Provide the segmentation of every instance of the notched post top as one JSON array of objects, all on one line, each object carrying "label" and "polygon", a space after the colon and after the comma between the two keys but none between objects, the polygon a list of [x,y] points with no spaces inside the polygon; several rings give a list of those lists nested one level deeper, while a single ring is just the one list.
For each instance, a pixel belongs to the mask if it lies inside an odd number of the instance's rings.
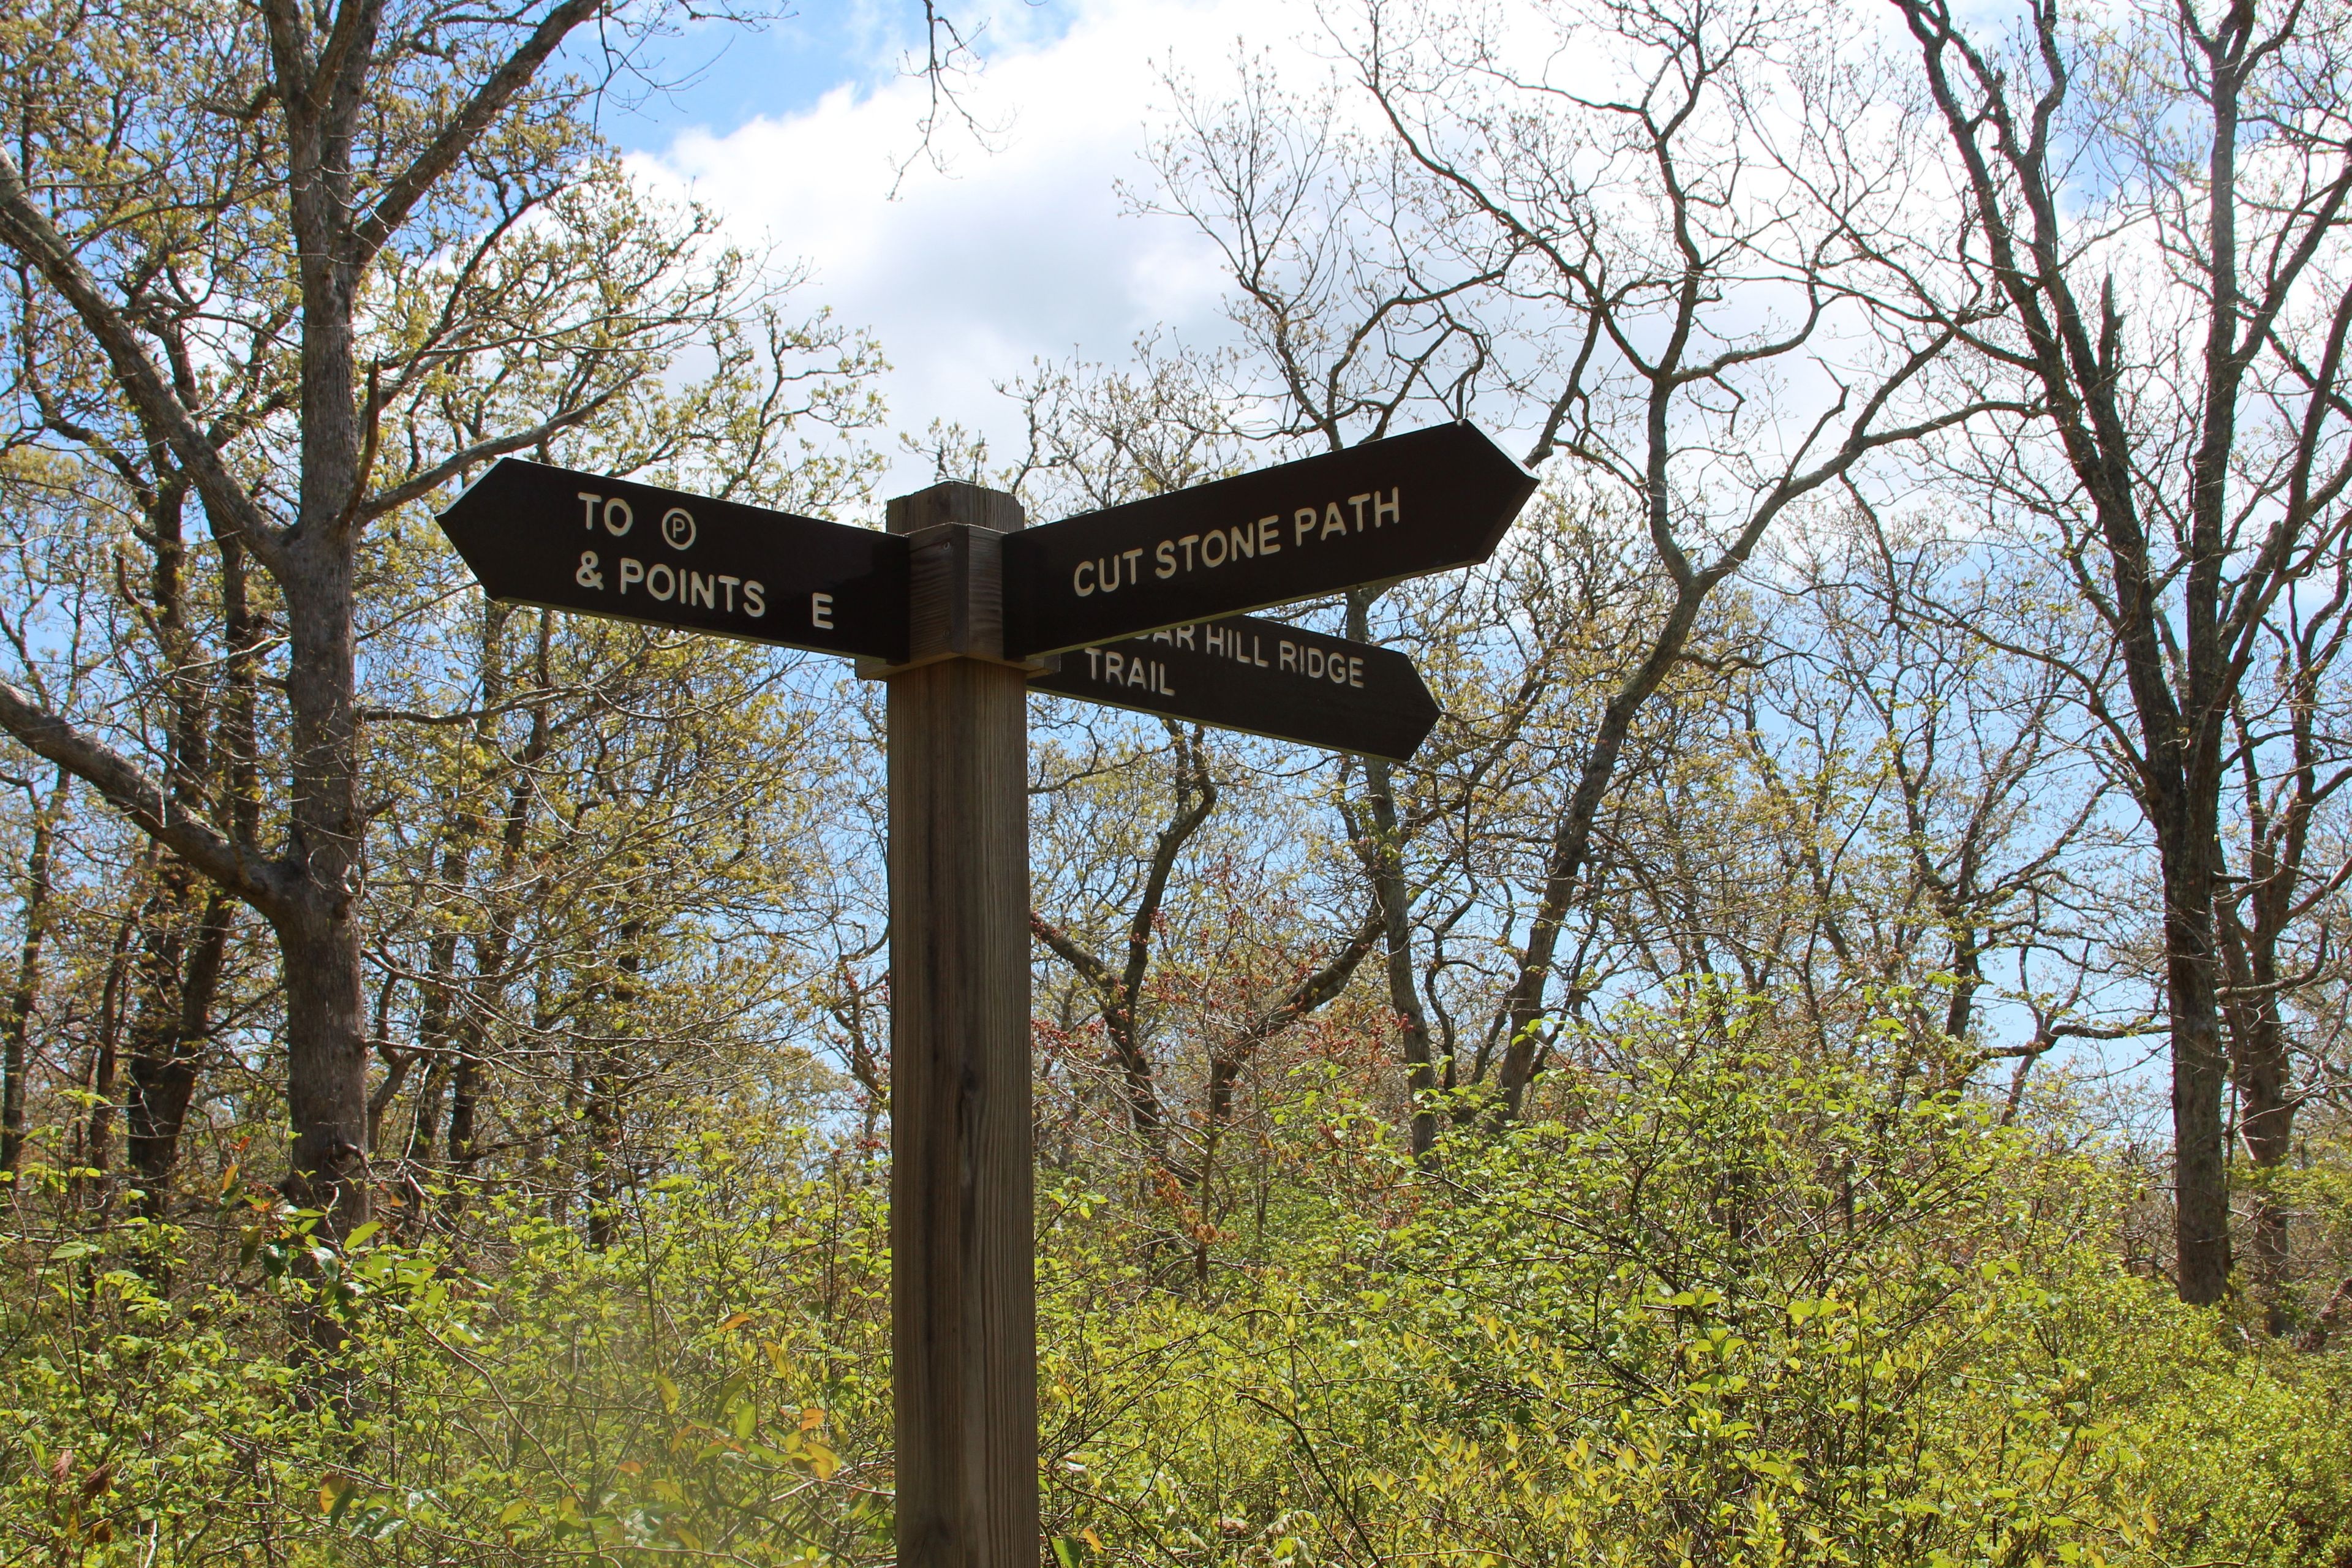
[{"label": "notched post top", "polygon": [[1050,661],[1010,659],[1004,655],[1003,537],[1025,527],[1025,513],[1015,496],[966,482],[950,481],[887,501],[887,531],[908,539],[910,578],[908,656],[903,664],[861,659],[857,668],[862,679],[881,679],[949,658],[969,658],[1038,672],[1054,667]]}]

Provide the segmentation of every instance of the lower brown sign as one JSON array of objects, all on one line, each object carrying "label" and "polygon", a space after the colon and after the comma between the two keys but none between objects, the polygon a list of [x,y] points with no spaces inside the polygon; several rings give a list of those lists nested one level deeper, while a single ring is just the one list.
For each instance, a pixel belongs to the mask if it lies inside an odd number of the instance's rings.
[{"label": "lower brown sign", "polygon": [[1066,651],[1058,672],[1034,678],[1033,687],[1066,696],[1311,745],[1397,761],[1407,761],[1433,726],[1439,709],[1407,656],[1257,617],[1233,616]]}]

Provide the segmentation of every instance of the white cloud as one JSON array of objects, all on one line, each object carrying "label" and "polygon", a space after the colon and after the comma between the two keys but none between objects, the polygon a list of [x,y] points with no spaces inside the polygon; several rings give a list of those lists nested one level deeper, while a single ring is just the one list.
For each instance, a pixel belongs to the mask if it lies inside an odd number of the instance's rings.
[{"label": "white cloud", "polygon": [[[909,150],[926,101],[923,83],[901,79],[863,95],[845,84],[803,114],[754,120],[724,135],[691,127],[634,162],[642,176],[713,205],[737,235],[809,262],[814,278],[804,297],[877,332],[894,366],[886,388],[897,427],[919,433],[936,416],[1013,439],[1010,405],[992,390],[1043,357],[1121,358],[1138,333],[1162,328],[1192,343],[1223,340],[1222,276],[1208,241],[1175,219],[1123,215],[1118,185],[1150,183],[1142,156],[1153,111],[1166,100],[1159,72],[1171,59],[1206,81],[1223,76],[1238,43],[1292,54],[1314,20],[1305,9],[1268,0],[1093,0],[1061,35],[1030,47],[999,29],[968,102],[981,119],[1003,129],[989,150],[961,146],[947,175],[923,166],[908,172],[893,201],[894,161]],[[913,460],[901,460],[889,489],[913,489],[929,478]]]}]

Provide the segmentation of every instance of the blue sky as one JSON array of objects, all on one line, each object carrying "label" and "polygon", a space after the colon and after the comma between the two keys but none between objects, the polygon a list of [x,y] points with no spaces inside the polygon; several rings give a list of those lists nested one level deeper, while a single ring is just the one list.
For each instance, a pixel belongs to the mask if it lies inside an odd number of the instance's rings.
[{"label": "blue sky", "polygon": [[[816,0],[758,26],[721,21],[690,23],[678,35],[656,40],[646,53],[646,72],[664,90],[635,92],[606,110],[604,132],[626,153],[659,153],[680,131],[692,127],[723,137],[758,118],[783,118],[807,112],[828,92],[845,88],[863,94],[894,82],[922,46],[921,11],[902,0],[864,0],[844,5]],[[1001,7],[952,6],[953,14],[982,49],[1047,47],[1066,35],[1076,16],[1076,0],[1013,0]]]},{"label": "blue sky", "polygon": [[[920,40],[920,10],[906,0],[861,2],[805,11],[758,32],[706,25],[660,45],[658,75],[687,83],[609,113],[604,128],[648,185],[715,208],[734,236],[809,272],[798,301],[877,332],[892,366],[884,388],[897,429],[919,434],[939,418],[992,434],[1000,448],[1021,437],[1013,405],[994,389],[1044,361],[1121,360],[1146,331],[1193,343],[1223,340],[1223,279],[1203,237],[1166,218],[1132,216],[1119,188],[1151,183],[1142,154],[1161,100],[1160,71],[1223,72],[1237,48],[1281,47],[1312,22],[1312,11],[1276,0],[1001,0],[964,7],[985,64],[961,88],[968,107],[991,131],[983,142],[952,132],[942,139],[947,166],[908,165],[927,102],[925,85],[903,68]],[[928,483],[929,472],[907,457],[887,479],[893,489]]]}]

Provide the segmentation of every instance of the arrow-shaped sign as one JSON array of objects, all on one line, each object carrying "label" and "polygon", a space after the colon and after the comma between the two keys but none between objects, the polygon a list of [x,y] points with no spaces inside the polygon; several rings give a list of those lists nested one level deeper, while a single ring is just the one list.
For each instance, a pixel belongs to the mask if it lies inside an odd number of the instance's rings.
[{"label": "arrow-shaped sign", "polygon": [[1537,486],[1535,479],[1474,426],[1453,423],[1080,516],[1007,536],[1003,547],[1006,653],[1018,657],[1067,649],[1342,591],[1348,588],[1473,564],[1486,559]]},{"label": "arrow-shaped sign", "polygon": [[488,594],[495,598],[827,652],[903,661],[908,644],[908,550],[906,541],[893,535],[620,479],[509,458],[495,464],[439,516],[440,524]]},{"label": "arrow-shaped sign", "polygon": [[1314,633],[1272,620],[1236,616],[1211,623],[1190,623],[1141,637],[1065,652],[1059,672],[1034,678],[1033,687],[1057,694],[1289,741],[1399,761],[1407,760],[1432,729],[1440,711],[1409,658],[1393,650]]}]

